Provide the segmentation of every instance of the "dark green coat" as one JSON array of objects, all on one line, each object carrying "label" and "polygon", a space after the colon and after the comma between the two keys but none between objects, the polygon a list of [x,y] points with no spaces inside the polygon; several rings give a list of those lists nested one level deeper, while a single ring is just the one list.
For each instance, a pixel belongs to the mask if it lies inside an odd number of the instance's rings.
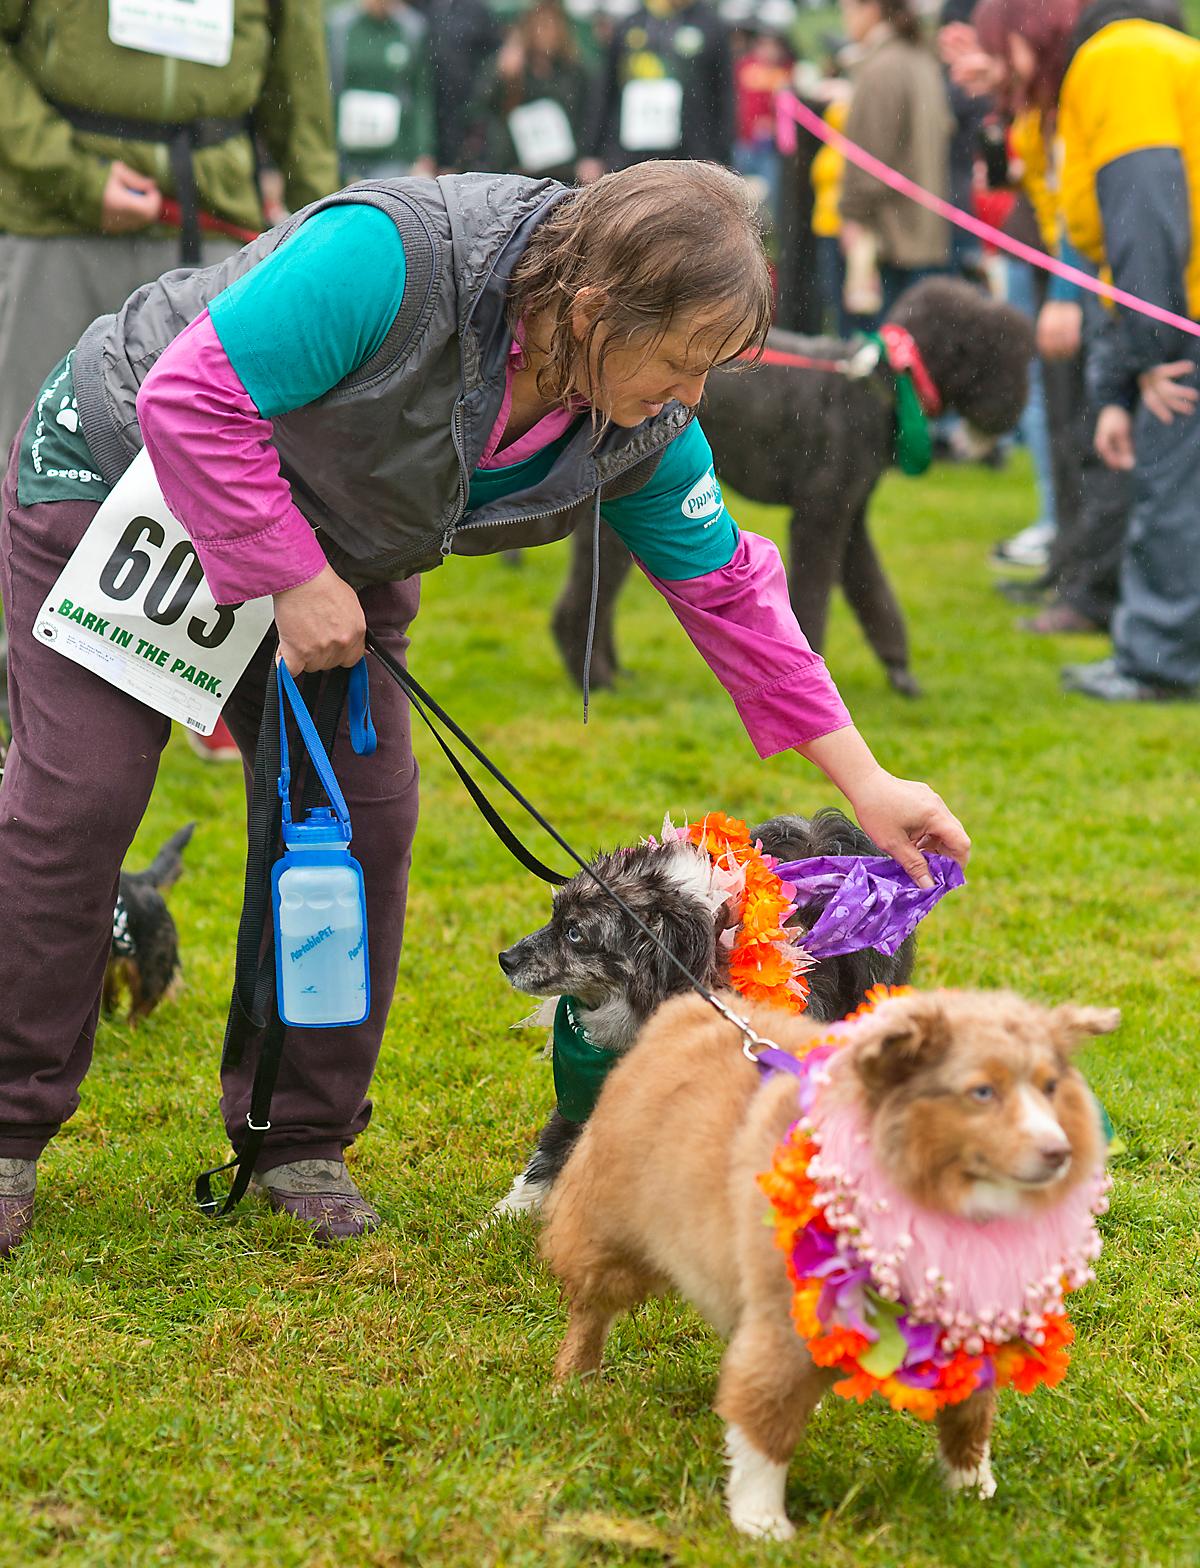
[{"label": "dark green coat", "polygon": [[[235,28],[231,59],[224,68],[176,60],[117,46],[108,39],[108,4],[99,0],[0,0],[0,232],[36,236],[98,233],[102,194],[112,159],[118,158],[156,181],[166,195],[175,195],[166,146],[75,132],[53,105],[159,121],[253,116],[258,131],[285,178],[287,204],[295,209],[337,187],[328,85],[321,0],[235,0]],[[194,164],[202,207],[219,217],[250,229],[262,227],[251,136],[241,134],[195,153]]]}]

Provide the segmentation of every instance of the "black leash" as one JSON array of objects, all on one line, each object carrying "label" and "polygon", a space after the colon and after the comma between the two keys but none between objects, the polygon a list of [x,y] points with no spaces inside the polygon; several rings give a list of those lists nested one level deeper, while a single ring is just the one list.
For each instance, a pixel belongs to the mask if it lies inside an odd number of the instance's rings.
[{"label": "black leash", "polygon": [[[272,869],[281,845],[279,706],[275,698],[275,669],[271,668],[256,752],[248,828],[249,841],[243,906],[238,934],[235,978],[222,1056],[222,1068],[239,1064],[248,1043],[258,1036],[259,1047],[245,1137],[232,1160],[200,1174],[195,1180],[195,1197],[200,1210],[213,1218],[230,1214],[248,1189],[269,1128],[271,1105],[282,1056],[285,1028],[278,1015],[270,894]],[[670,948],[522,793],[418,681],[368,632],[365,645],[405,694],[444,753],[492,831],[525,869],[549,884],[562,885],[571,878],[545,865],[514,833],[438,729],[442,724],[665,956],[693,990],[740,1032],[745,1056],[757,1063],[760,1052],[778,1052],[775,1042],[761,1036],[695,976]],[[349,669],[329,671],[321,684],[315,722],[327,755],[332,753],[333,740],[348,687]],[[213,1191],[211,1178],[228,1170],[237,1170],[223,1205]],[[300,689],[309,707],[319,677],[305,676]],[[305,783],[304,806],[320,787],[310,767]]]},{"label": "black leash", "polygon": [[712,990],[699,981],[669,947],[486,755],[446,711],[368,632],[365,645],[404,692],[450,761],[489,825],[519,862],[543,880],[560,886],[570,878],[543,865],[513,833],[449,746],[432,721],[431,714],[452,733],[535,822],[564,850],[663,954],[690,985],[712,1007],[743,1036],[743,1050],[750,1060],[757,1061],[756,1049],[779,1050],[775,1043],[759,1035],[748,1022],[729,1009]]},{"label": "black leash", "polygon": [[[236,947],[235,976],[222,1053],[222,1069],[239,1064],[249,1043],[258,1037],[258,1055],[247,1117],[247,1132],[232,1160],[196,1176],[195,1198],[201,1211],[215,1218],[231,1213],[249,1186],[270,1125],[271,1105],[282,1057],[285,1029],[277,1008],[273,921],[271,915],[271,873],[281,847],[282,804],[278,788],[280,768],[279,705],[276,694],[276,671],[273,664],[268,679],[254,763],[252,792],[248,816],[248,847],[243,902]],[[327,755],[331,750],[349,684],[349,668],[302,677],[301,691],[311,711],[315,699],[314,721]],[[306,766],[301,793],[304,810],[315,804],[321,792],[315,769]],[[213,1190],[212,1177],[232,1169],[236,1172],[223,1205]]]}]

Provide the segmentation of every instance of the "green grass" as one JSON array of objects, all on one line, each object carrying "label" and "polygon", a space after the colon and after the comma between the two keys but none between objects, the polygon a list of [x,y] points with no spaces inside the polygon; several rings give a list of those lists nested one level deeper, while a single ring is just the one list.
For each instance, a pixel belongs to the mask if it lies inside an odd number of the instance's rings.
[{"label": "green grass", "polygon": [[[1125,1140],[1097,1283],[1078,1298],[1079,1352],[1060,1389],[1004,1399],[994,1451],[1001,1492],[990,1505],[946,1497],[937,1484],[931,1431],[908,1418],[829,1401],[793,1467],[788,1503],[801,1535],[789,1548],[744,1545],[723,1521],[719,1422],[710,1410],[720,1346],[689,1310],[655,1302],[619,1326],[601,1385],[553,1398],[547,1375],[564,1316],[526,1223],[473,1240],[469,1232],[520,1164],[552,1098],[547,1066],[508,1024],[523,1014],[493,955],[544,917],[548,896],[495,845],[431,744],[418,740],[427,771],[405,958],[375,1088],[375,1120],[351,1160],[387,1223],[378,1237],[322,1252],[250,1201],[232,1225],[204,1222],[190,1206],[191,1177],[222,1154],[216,1068],[240,890],[241,780],[172,744],[134,862],[188,817],[201,822],[173,903],[183,933],[188,989],[139,1030],[103,1026],[80,1111],[43,1158],[36,1233],[0,1273],[0,1563],[378,1565],[810,1562],[825,1565],[1172,1565],[1199,1562],[1196,1062],[1200,809],[1195,793],[1195,709],[1106,709],[1058,694],[1058,663],[1103,647],[1021,638],[983,563],[987,544],[1029,521],[1031,485],[1020,461],[1003,475],[937,469],[923,482],[889,479],[878,500],[876,531],[908,612],[925,701],[894,699],[839,606],[828,657],[862,729],[894,771],[931,780],[964,818],[976,842],[969,883],[924,928],[919,972],[924,984],[1012,985],[1037,997],[1120,1004],[1123,1029],[1087,1047],[1083,1062]],[[833,791],[795,756],[757,764],[728,704],[648,586],[636,580],[621,606],[620,638],[629,673],[617,694],[600,694],[586,732],[544,630],[563,562],[557,549],[530,556],[516,573],[499,561],[460,562],[428,579],[412,666],[581,847],[629,842],[676,814],[717,807],[748,818],[830,802]],[[780,514],[743,506],[745,524],[777,531]]]}]

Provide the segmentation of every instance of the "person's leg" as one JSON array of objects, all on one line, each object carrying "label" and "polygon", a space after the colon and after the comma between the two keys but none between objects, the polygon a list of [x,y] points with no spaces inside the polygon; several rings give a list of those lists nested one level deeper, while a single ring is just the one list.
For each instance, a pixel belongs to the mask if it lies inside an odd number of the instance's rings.
[{"label": "person's leg", "polygon": [[[366,893],[371,995],[371,1014],[363,1024],[346,1029],[287,1029],[268,1135],[257,1168],[259,1174],[300,1161],[341,1161],[347,1145],[366,1127],[372,1110],[368,1095],[395,986],[403,931],[408,875],[417,817],[418,776],[412,752],[408,700],[368,654],[372,711],[378,737],[377,751],[363,758],[352,752],[344,714],[335,741],[332,764],[349,806],[353,833],[352,852],[363,866]],[[402,661],[408,644],[407,627],[418,609],[419,583],[417,579],[366,590],[361,597],[369,628],[394,657]],[[274,656],[274,639],[265,641],[225,708],[225,719],[246,756],[254,756],[267,674]],[[243,1139],[257,1052],[252,1046],[238,1065],[223,1071],[222,1110],[231,1141],[236,1148]]]},{"label": "person's leg", "polygon": [[1169,425],[1163,424],[1142,407],[1135,422],[1135,494],[1121,570],[1119,601],[1111,623],[1116,665],[1121,674],[1136,681],[1185,688],[1200,687],[1200,417],[1177,418]]},{"label": "person's leg", "polygon": [[1072,548],[1060,564],[1057,591],[1059,601],[1098,627],[1108,629],[1118,600],[1121,567],[1133,496],[1133,486],[1130,474],[1108,469],[1094,453],[1084,468],[1080,527]]},{"label": "person's leg", "polygon": [[169,721],[33,638],[33,622],[68,557],[96,512],[91,503],[55,502],[22,509],[17,502],[15,446],[3,492],[0,525],[0,582],[9,642],[9,684],[13,737],[0,789],[0,879],[5,889],[4,937],[0,953],[0,1158],[33,1160],[78,1105],[78,1089],[90,1062],[103,976],[110,948],[119,869],[149,799]]},{"label": "person's leg", "polygon": [[[7,452],[9,442],[37,394],[46,373],[76,342],[95,317],[117,310],[135,288],[179,264],[178,242],[134,236],[110,237],[88,235],[41,238],[0,234],[0,363],[5,369],[0,381],[0,452]],[[205,240],[201,258],[207,266],[238,249],[233,240]]]},{"label": "person's leg", "polygon": [[1084,312],[1084,347],[1078,363],[1074,426],[1069,444],[1076,458],[1078,497],[1074,526],[1060,537],[1050,561],[1059,600],[1071,612],[1101,628],[1108,628],[1118,599],[1120,567],[1134,494],[1133,480],[1129,474],[1108,469],[1095,451],[1094,438],[1097,411],[1086,393],[1086,365],[1089,343],[1096,333],[1095,312],[1089,307]]}]

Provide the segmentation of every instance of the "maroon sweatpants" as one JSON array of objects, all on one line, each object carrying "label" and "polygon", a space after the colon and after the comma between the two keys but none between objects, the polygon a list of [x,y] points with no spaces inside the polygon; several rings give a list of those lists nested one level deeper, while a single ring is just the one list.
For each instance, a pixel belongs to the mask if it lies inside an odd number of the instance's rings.
[{"label": "maroon sweatpants", "polygon": [[[90,1065],[120,867],[147,805],[170,728],[169,720],[32,638],[33,621],[59,573],[96,512],[95,504],[63,501],[21,508],[17,500],[17,437],[4,483],[0,521],[0,584],[7,630],[13,740],[0,789],[0,885],[4,890],[4,918],[0,944],[0,1157],[36,1158],[79,1103],[78,1089]],[[288,1030],[260,1172],[299,1157],[338,1157],[371,1117],[368,1090],[395,986],[418,796],[406,698],[370,660],[377,751],[367,758],[353,754],[343,721],[333,749],[334,768],[350,807],[356,856],[363,866],[367,897],[372,1009],[365,1024],[337,1030]],[[244,755],[252,760],[276,638],[271,631],[224,708],[226,720]],[[402,660],[419,597],[418,580],[363,591],[362,602],[370,629]],[[235,1146],[244,1135],[256,1053],[249,1051],[239,1067],[223,1076],[222,1112]]]}]

